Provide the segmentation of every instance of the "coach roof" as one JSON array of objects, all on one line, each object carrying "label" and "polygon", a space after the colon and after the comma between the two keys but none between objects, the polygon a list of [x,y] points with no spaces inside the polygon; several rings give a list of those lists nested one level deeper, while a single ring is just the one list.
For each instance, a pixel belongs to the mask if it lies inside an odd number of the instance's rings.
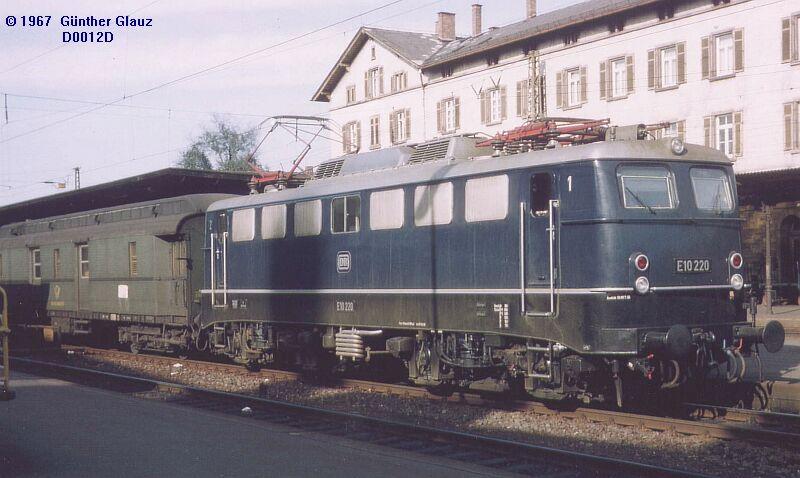
[{"label": "coach roof", "polygon": [[607,141],[588,144],[535,151],[519,154],[495,157],[467,158],[455,160],[442,160],[310,181],[300,188],[232,198],[213,203],[209,207],[209,212],[223,210],[303,200],[369,189],[378,189],[440,181],[461,177],[502,172],[510,170],[583,161],[626,159],[649,161],[678,161],[712,163],[730,165],[731,161],[718,150],[699,145],[686,145],[686,152],[678,157],[670,149],[671,138],[661,140],[619,141]]}]

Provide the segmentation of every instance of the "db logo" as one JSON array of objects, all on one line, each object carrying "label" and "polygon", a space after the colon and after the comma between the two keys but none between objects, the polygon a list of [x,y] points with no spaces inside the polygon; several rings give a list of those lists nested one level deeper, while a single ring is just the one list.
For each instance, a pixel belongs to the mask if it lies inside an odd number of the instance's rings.
[{"label": "db logo", "polygon": [[351,255],[349,251],[341,251],[337,253],[337,272],[342,273],[348,273],[351,269]]}]

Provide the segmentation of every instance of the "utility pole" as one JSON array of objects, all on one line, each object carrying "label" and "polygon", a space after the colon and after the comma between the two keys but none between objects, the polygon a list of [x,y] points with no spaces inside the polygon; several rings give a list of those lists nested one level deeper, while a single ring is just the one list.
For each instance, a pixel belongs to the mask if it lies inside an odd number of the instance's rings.
[{"label": "utility pole", "polygon": [[773,312],[772,303],[773,292],[772,287],[772,262],[771,239],[771,208],[768,204],[764,206],[765,224],[765,239],[766,243],[765,258],[765,291],[764,298],[765,299],[770,316]]},{"label": "utility pole", "polygon": [[538,51],[531,49],[528,54],[527,105],[527,120],[537,120],[546,116],[546,102],[544,85],[545,77]]},{"label": "utility pole", "polygon": [[74,169],[73,167],[74,173],[74,189],[76,190],[80,189],[80,167],[75,167]]}]

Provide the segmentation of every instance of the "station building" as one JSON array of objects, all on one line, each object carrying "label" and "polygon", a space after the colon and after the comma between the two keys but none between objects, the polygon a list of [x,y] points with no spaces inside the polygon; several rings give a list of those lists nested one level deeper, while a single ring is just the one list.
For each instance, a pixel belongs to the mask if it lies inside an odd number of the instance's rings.
[{"label": "station building", "polygon": [[518,0],[526,3],[527,18],[499,28],[482,28],[482,5],[471,5],[471,35],[457,35],[454,12],[438,12],[434,34],[372,28],[360,29],[314,94],[313,101],[329,102],[331,122],[341,129],[343,143],[334,145],[333,156],[428,141],[453,135],[480,134],[492,135],[518,126],[535,116],[610,119],[612,124],[665,123],[656,136],[677,136],[724,151],[733,160],[742,193],[746,258],[751,265],[752,279],[773,288],[783,297],[796,301],[800,271],[800,7],[796,0],[591,0],[539,15],[535,0]]}]

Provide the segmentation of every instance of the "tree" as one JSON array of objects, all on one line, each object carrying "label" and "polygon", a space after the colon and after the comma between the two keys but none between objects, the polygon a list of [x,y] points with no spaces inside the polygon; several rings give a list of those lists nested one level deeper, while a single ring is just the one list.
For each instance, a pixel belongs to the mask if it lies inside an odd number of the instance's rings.
[{"label": "tree", "polygon": [[[224,171],[252,171],[247,162],[247,158],[251,155],[256,145],[256,130],[252,129],[243,131],[219,118],[215,118],[213,126],[205,131],[185,150],[181,154],[178,166],[193,169],[202,169]],[[213,157],[213,165],[209,156]]]}]

